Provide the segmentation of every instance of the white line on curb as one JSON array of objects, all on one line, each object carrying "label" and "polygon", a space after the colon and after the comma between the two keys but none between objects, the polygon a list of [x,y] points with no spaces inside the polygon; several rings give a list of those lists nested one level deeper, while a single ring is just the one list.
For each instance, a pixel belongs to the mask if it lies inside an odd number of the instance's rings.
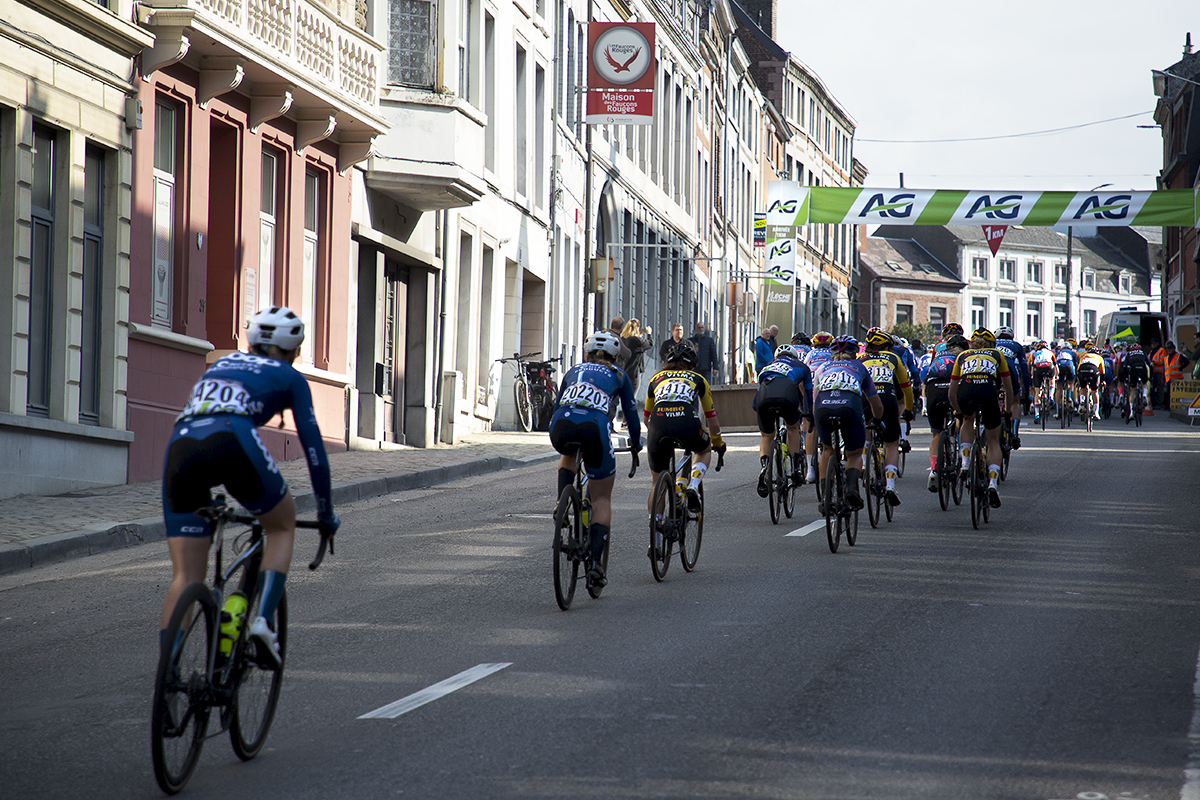
[{"label": "white line on curb", "polygon": [[1193,688],[1193,714],[1188,736],[1189,744],[1189,751],[1185,773],[1185,782],[1181,790],[1181,800],[1200,800],[1200,654],[1198,656]]},{"label": "white line on curb", "polygon": [[825,525],[825,520],[821,519],[813,522],[808,525],[792,531],[784,536],[789,537],[802,537],[814,532],[824,527]]},{"label": "white line on curb", "polygon": [[392,719],[442,697],[512,665],[512,662],[481,664],[392,703],[360,716],[358,719]]}]

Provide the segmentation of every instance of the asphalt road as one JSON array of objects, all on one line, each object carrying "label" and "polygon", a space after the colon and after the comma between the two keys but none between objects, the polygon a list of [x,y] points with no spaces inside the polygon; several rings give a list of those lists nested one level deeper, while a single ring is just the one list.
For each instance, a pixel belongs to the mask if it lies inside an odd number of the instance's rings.
[{"label": "asphalt road", "polygon": [[[754,489],[756,436],[732,435],[727,469],[706,479],[708,518],[697,571],[686,575],[676,559],[664,584],[653,581],[645,554],[646,471],[617,481],[609,588],[594,602],[581,590],[565,614],[554,603],[549,542],[554,465],[531,467],[344,507],[337,551],[316,574],[300,566],[313,544],[302,532],[289,588],[292,622],[284,695],[264,754],[243,765],[222,735],[210,739],[185,796],[233,798],[844,798],[1180,798],[1185,792],[1200,632],[1197,535],[1200,434],[1158,417],[1140,431],[1110,421],[1095,432],[1028,432],[990,524],[975,532],[966,504],[943,513],[924,487],[926,435],[917,434],[895,521],[873,531],[862,514],[858,545],[830,554],[822,531],[787,537],[817,519],[811,488],[802,489],[797,516],[773,526]],[[148,717],[157,644],[157,616],[170,569],[162,543],[0,577],[0,797],[157,798],[150,760]],[[392,719],[359,718],[480,665],[491,674]]]}]

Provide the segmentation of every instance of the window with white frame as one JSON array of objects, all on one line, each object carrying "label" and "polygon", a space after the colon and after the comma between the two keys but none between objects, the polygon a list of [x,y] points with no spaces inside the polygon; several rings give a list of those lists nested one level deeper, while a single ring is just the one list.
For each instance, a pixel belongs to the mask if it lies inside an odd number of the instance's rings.
[{"label": "window with white frame", "polygon": [[982,328],[987,326],[987,297],[972,297],[971,318],[972,329]]},{"label": "window with white frame", "polygon": [[459,96],[478,107],[478,88],[473,78],[474,54],[473,30],[475,7],[475,0],[462,0],[460,9],[459,34],[457,43],[459,62]]},{"label": "window with white frame", "polygon": [[[483,46],[484,72],[483,78],[484,86],[483,111],[487,115],[488,123],[484,131],[484,168],[494,171],[496,167],[496,134],[498,126],[496,115],[496,26],[494,16],[490,13],[484,13],[484,42]],[[564,82],[569,83],[569,74]]]},{"label": "window with white frame", "polygon": [[1042,337],[1042,302],[1028,301],[1026,311],[1026,327],[1025,332],[1027,337],[1031,339],[1037,339]]},{"label": "window with white frame", "polygon": [[1090,336],[1094,336],[1097,330],[1097,310],[1085,309],[1083,313],[1083,334]]},{"label": "window with white frame", "polygon": [[988,259],[984,257],[974,257],[972,260],[972,277],[978,279],[986,280],[988,277]]},{"label": "window with white frame", "polygon": [[1029,261],[1027,264],[1027,283],[1040,285],[1043,281],[1043,263],[1039,261]]},{"label": "window with white frame", "polygon": [[301,347],[301,360],[310,364],[315,363],[314,343],[317,339],[318,282],[320,278],[321,224],[324,193],[320,172],[310,168],[305,173],[304,218],[304,232],[302,266],[302,308],[301,315],[307,326],[306,336]]},{"label": "window with white frame", "polygon": [[87,424],[99,424],[101,403],[101,346],[103,326],[104,244],[104,203],[106,188],[105,162],[106,152],[88,143],[86,148],[84,178],[84,222],[80,360],[80,383],[79,420]]},{"label": "window with white frame", "polygon": [[1119,290],[1121,294],[1132,294],[1132,274],[1125,272],[1121,272],[1119,280]]},{"label": "window with white frame", "polygon": [[1086,269],[1083,271],[1082,282],[1083,289],[1096,290],[1096,274],[1095,270],[1090,269]]},{"label": "window with white frame", "polygon": [[1054,266],[1054,283],[1061,286],[1067,282],[1067,262],[1057,262]]},{"label": "window with white frame", "polygon": [[1011,299],[1000,299],[998,307],[999,322],[997,327],[1014,327],[1015,317],[1015,301]]},{"label": "window with white frame", "polygon": [[1016,268],[1016,261],[1011,259],[1000,259],[998,263],[998,279],[1004,281],[1015,282]]}]

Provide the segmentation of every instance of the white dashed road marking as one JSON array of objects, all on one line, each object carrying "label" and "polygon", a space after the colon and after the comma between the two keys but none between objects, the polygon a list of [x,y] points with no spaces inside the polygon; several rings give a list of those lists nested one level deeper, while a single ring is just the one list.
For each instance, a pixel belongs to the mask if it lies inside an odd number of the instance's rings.
[{"label": "white dashed road marking", "polygon": [[801,528],[794,530],[784,536],[793,537],[802,537],[821,529],[825,527],[825,519],[821,519]]},{"label": "white dashed road marking", "polygon": [[511,665],[513,662],[481,664],[392,703],[360,716],[358,719],[392,719],[458,690]]}]

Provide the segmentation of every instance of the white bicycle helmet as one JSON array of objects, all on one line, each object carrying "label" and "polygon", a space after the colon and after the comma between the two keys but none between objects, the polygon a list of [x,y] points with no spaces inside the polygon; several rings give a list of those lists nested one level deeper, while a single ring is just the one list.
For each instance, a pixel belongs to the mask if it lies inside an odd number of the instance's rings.
[{"label": "white bicycle helmet", "polygon": [[248,333],[248,341],[251,346],[260,346],[275,345],[285,351],[296,350],[305,339],[305,323],[292,311],[286,307],[274,306],[256,313],[247,323]]},{"label": "white bicycle helmet", "polygon": [[615,361],[618,356],[620,351],[621,343],[619,337],[612,333],[607,331],[597,331],[586,339],[584,350],[587,355],[596,352],[604,352]]},{"label": "white bicycle helmet", "polygon": [[1015,340],[1015,332],[1011,326],[1003,325],[998,327],[995,333],[997,339],[1002,339]]},{"label": "white bicycle helmet", "polygon": [[779,345],[775,351],[774,356],[777,359],[785,356],[794,360],[799,361],[800,357],[797,350],[793,345],[786,343]]}]

